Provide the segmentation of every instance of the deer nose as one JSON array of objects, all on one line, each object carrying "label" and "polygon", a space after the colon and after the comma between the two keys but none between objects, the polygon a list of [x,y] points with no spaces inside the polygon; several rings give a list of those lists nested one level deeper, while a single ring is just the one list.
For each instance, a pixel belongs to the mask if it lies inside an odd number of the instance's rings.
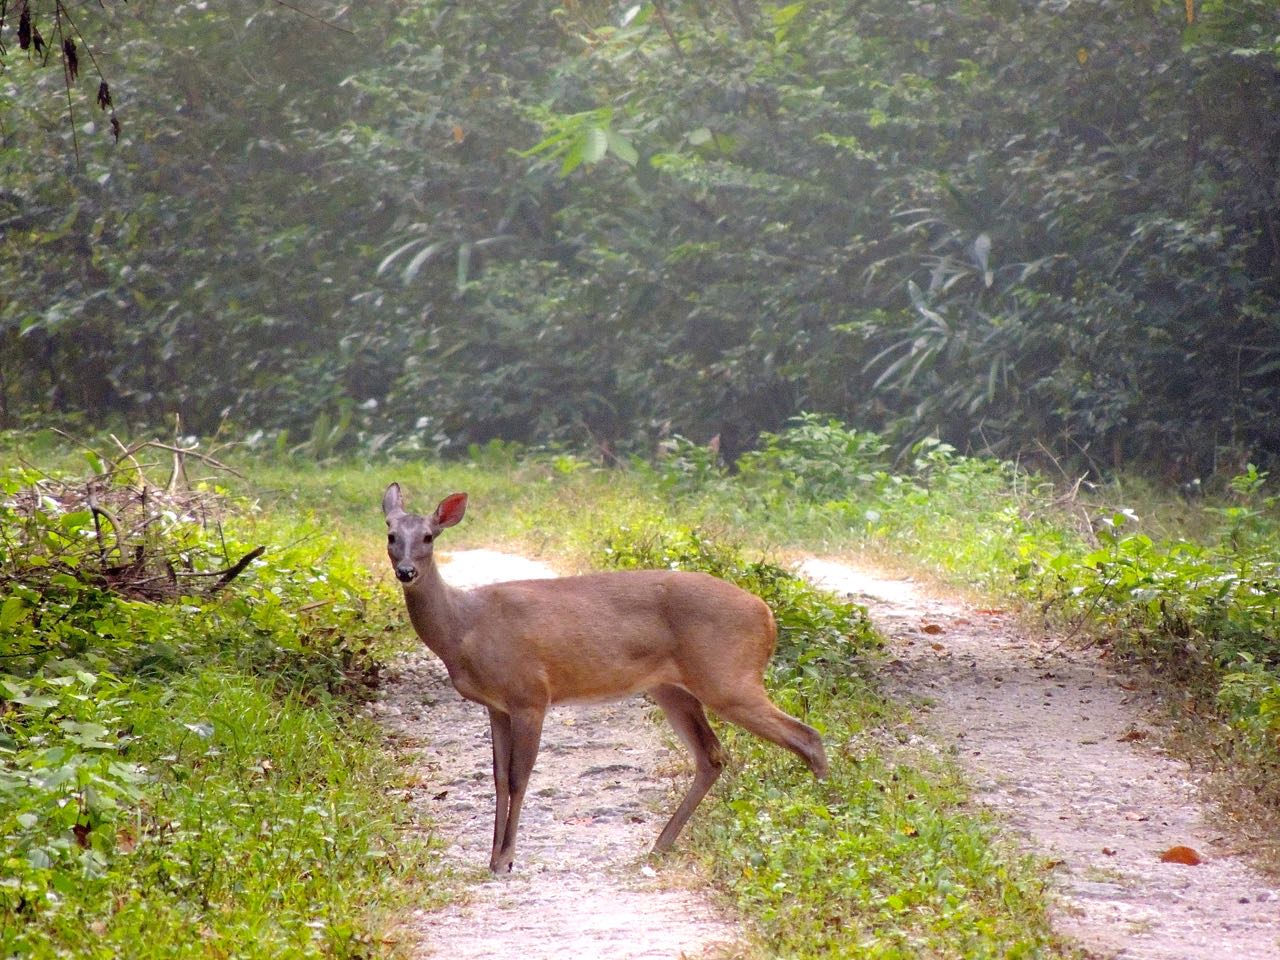
[{"label": "deer nose", "polygon": [[414,566],[409,563],[404,565],[396,565],[395,570],[395,574],[398,580],[403,583],[409,583],[416,579],[418,572]]}]

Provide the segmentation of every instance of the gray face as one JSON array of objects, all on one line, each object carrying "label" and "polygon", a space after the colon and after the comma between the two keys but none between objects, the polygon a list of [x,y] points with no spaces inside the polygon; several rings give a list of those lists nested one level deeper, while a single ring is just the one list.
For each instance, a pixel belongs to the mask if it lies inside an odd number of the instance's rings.
[{"label": "gray face", "polygon": [[408,513],[400,513],[387,518],[388,531],[387,552],[397,579],[404,584],[412,583],[432,560],[434,540],[440,529],[431,519]]},{"label": "gray face", "polygon": [[382,505],[388,528],[388,555],[398,580],[405,584],[412,583],[432,562],[434,540],[441,530],[459,522],[465,514],[467,498],[465,493],[454,493],[444,498],[432,515],[428,517],[407,513],[403,508],[402,494],[398,483],[392,483],[385,492]]}]

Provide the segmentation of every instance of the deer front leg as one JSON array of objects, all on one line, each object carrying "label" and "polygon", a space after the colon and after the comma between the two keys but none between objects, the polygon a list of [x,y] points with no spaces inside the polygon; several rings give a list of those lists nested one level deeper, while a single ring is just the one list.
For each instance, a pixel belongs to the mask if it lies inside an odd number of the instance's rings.
[{"label": "deer front leg", "polygon": [[512,866],[521,810],[533,766],[539,749],[542,726],[545,713],[545,708],[514,711],[508,716],[510,740],[509,763],[507,770],[507,784],[509,792],[509,803],[501,845],[495,847],[490,866],[494,873],[509,871]]},{"label": "deer front leg", "polygon": [[510,715],[490,707],[489,712],[493,753],[493,773],[496,797],[495,822],[490,864],[491,872],[499,872],[499,853],[506,834],[510,804],[511,722]]}]

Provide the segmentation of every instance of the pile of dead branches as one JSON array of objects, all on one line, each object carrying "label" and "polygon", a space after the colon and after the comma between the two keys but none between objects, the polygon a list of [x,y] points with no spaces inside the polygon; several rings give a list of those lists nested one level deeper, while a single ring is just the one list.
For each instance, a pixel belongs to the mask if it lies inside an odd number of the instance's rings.
[{"label": "pile of dead branches", "polygon": [[[88,450],[93,475],[69,481],[26,469],[22,486],[0,500],[0,590],[17,581],[37,589],[67,575],[129,598],[156,602],[196,595],[214,595],[226,587],[265,551],[265,546],[234,552],[223,535],[222,520],[228,509],[226,498],[207,484],[193,485],[187,474],[187,464],[194,459],[209,467],[239,476],[233,469],[188,445],[147,440],[126,445],[112,437],[118,449],[109,456]],[[152,479],[166,471],[168,475],[160,483]]]}]

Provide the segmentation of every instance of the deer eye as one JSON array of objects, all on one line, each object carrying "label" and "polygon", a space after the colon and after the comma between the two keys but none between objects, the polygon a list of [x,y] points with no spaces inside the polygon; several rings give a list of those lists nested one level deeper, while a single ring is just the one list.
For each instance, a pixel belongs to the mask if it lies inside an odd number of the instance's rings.
[{"label": "deer eye", "polygon": [[389,533],[387,539],[389,544],[394,544],[396,541],[396,535],[393,533]]},{"label": "deer eye", "polygon": [[433,539],[433,535],[429,533],[428,534],[424,534],[423,539],[423,544],[430,544]]}]

